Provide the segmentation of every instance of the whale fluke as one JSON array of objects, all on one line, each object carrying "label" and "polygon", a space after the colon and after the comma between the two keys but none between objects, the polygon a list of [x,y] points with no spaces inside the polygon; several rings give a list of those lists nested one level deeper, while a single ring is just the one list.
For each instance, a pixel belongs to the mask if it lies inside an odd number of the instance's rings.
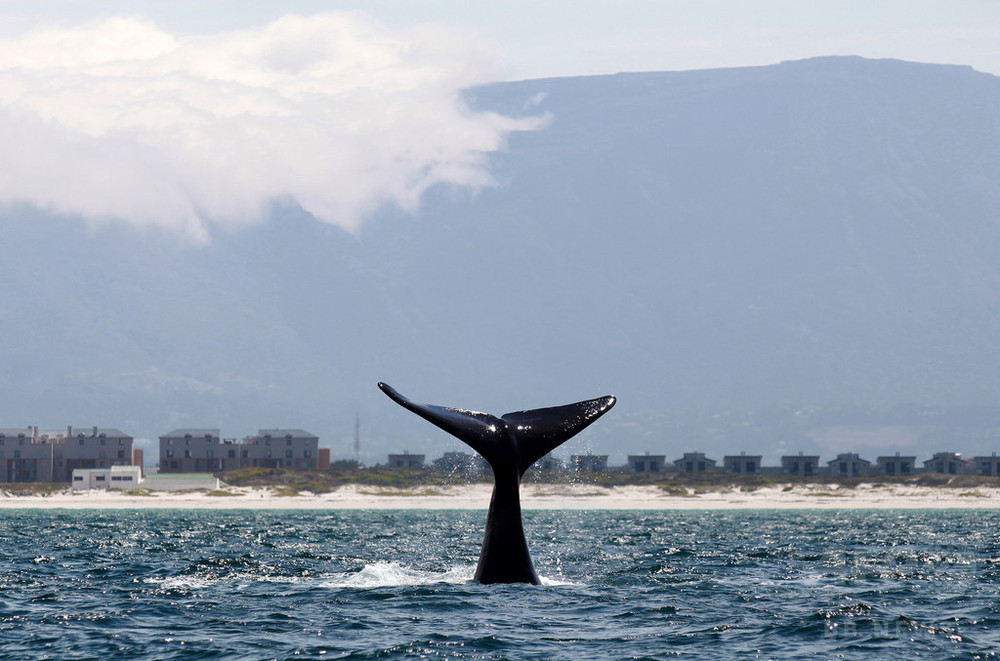
[{"label": "whale fluke", "polygon": [[380,382],[377,386],[394,401],[469,445],[489,463],[494,473],[495,480],[481,553],[474,579],[483,583],[504,583],[521,582],[538,584],[523,530],[519,497],[519,480],[536,461],[581,431],[615,405],[616,397],[608,396],[561,406],[508,413],[499,417],[476,411],[416,403],[401,395],[392,387]]}]

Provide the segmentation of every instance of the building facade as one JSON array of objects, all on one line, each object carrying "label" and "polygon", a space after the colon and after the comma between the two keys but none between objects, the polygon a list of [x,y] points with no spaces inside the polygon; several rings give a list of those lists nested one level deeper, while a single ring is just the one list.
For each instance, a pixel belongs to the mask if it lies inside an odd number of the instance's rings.
[{"label": "building facade", "polygon": [[658,473],[663,471],[666,463],[665,455],[652,455],[648,452],[642,455],[629,455],[627,458],[628,467],[633,471],[639,473]]},{"label": "building facade", "polygon": [[876,469],[879,474],[892,476],[909,475],[915,471],[916,463],[916,456],[902,456],[898,453],[893,456],[879,456],[876,460]]},{"label": "building facade", "polygon": [[818,472],[820,457],[817,455],[805,455],[800,452],[798,455],[783,456],[781,459],[782,473],[793,475],[800,477],[808,477],[815,476]]},{"label": "building facade", "polygon": [[857,453],[843,453],[827,463],[829,476],[852,478],[870,475],[871,462],[861,458]]},{"label": "building facade", "polygon": [[37,427],[18,429],[0,429],[0,482],[71,482],[74,469],[93,469],[132,465],[133,438],[117,429],[100,427],[76,428],[69,426],[65,432],[39,432]]},{"label": "building facade", "polygon": [[703,452],[685,452],[681,458],[673,461],[676,471],[689,473],[696,472],[702,472],[715,470],[717,464],[716,460],[707,458]]},{"label": "building facade", "polygon": [[387,464],[389,468],[423,468],[425,464],[425,454],[411,454],[406,450],[401,454],[391,454],[387,455]]},{"label": "building facade", "polygon": [[217,472],[256,467],[298,470],[316,470],[319,464],[318,437],[300,429],[285,429],[259,430],[258,434],[241,440],[221,438],[219,429],[177,429],[159,437],[160,451],[160,473],[182,473]]},{"label": "building facade", "polygon": [[124,489],[136,488],[142,481],[142,473],[141,466],[134,465],[132,466],[114,466],[107,468],[83,469],[74,469],[72,476],[72,486],[74,490],[105,489],[109,488]]},{"label": "building facade", "polygon": [[459,473],[469,475],[475,474],[484,470],[484,461],[477,455],[459,451],[448,451],[441,457],[432,462],[435,468],[442,471],[450,473]]},{"label": "building facade", "polygon": [[748,455],[742,453],[739,455],[734,455],[724,456],[723,463],[723,468],[727,471],[734,473],[745,474],[756,474],[760,472],[762,455]]},{"label": "building facade", "polygon": [[925,472],[944,474],[963,474],[965,471],[965,462],[962,458],[961,454],[952,452],[940,452],[934,454],[932,458],[923,462]]},{"label": "building facade", "polygon": [[563,461],[550,453],[547,453],[532,465],[533,469],[543,472],[547,472],[560,471],[564,469]]},{"label": "building facade", "polygon": [[1000,476],[1000,460],[994,452],[992,456],[978,456],[973,458],[971,465],[974,473],[979,475],[994,476]]},{"label": "building facade", "polygon": [[607,470],[608,462],[608,455],[595,455],[589,453],[585,455],[571,455],[570,460],[570,465],[573,471],[594,472],[599,472]]}]

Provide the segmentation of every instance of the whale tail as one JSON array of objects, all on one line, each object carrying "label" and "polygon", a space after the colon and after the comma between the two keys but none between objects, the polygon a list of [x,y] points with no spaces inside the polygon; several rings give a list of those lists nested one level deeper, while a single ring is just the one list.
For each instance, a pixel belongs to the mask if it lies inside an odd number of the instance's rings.
[{"label": "whale tail", "polygon": [[379,388],[397,403],[466,443],[487,460],[493,469],[494,483],[481,552],[474,579],[484,584],[501,583],[520,583],[539,584],[539,578],[534,569],[524,532],[519,499],[520,479],[532,464],[582,430],[610,409],[615,404],[615,397],[609,396],[562,406],[509,413],[499,417],[481,412],[416,403],[404,397],[385,383],[378,383]]},{"label": "whale tail", "polygon": [[378,387],[394,401],[469,445],[489,462],[495,473],[506,468],[516,467],[519,478],[537,461],[584,429],[614,406],[616,399],[612,395],[561,406],[513,412],[498,417],[481,412],[416,403],[401,395],[389,385],[379,382]]}]

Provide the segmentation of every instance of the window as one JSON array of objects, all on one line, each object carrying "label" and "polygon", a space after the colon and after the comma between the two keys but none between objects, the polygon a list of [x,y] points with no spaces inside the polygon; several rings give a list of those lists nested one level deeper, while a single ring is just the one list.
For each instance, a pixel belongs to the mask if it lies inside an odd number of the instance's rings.
[{"label": "window", "polygon": [[166,455],[169,459],[170,458],[174,457],[174,453],[173,449],[169,449],[166,451]]},{"label": "window", "polygon": [[286,444],[287,446],[291,446],[292,444],[292,440],[291,438],[287,438],[286,440]]},{"label": "window", "polygon": [[174,439],[170,438],[167,439],[167,444],[169,445],[173,445],[174,443]]},{"label": "window", "polygon": [[191,451],[186,449],[184,455],[185,458],[191,458]]},{"label": "window", "polygon": [[286,458],[292,458],[293,454],[292,450],[286,450],[285,455]]},{"label": "window", "polygon": [[79,437],[78,442],[79,440],[79,445],[82,446],[84,445],[84,439],[83,437]]},{"label": "window", "polygon": [[78,481],[82,482],[83,481],[83,477],[79,475],[76,475],[72,477],[74,481]]},{"label": "window", "polygon": [[96,475],[95,477],[95,481],[97,481],[101,482],[106,481],[106,477],[103,475]]},{"label": "window", "polygon": [[210,449],[206,450],[206,456],[209,458],[213,458],[214,456],[214,450]]},{"label": "window", "polygon": [[236,451],[234,450],[228,450],[228,458],[235,458],[236,454]]},{"label": "window", "polygon": [[308,458],[312,456],[311,454],[311,450],[306,449],[304,452],[304,457]]},{"label": "window", "polygon": [[265,450],[264,455],[266,458],[270,458],[271,456],[271,451],[269,450]]},{"label": "window", "polygon": [[243,450],[241,454],[242,458],[248,458],[248,452],[247,450]]},{"label": "window", "polygon": [[14,453],[14,458],[20,458],[21,456],[21,451],[19,450],[15,450]]},{"label": "window", "polygon": [[178,467],[178,462],[175,460],[170,462],[170,467],[173,469],[177,469]]},{"label": "window", "polygon": [[117,457],[120,459],[124,459],[125,457],[125,451],[123,450],[119,450],[117,453]]},{"label": "window", "polygon": [[100,439],[100,445],[102,445],[102,446],[106,445],[106,438],[102,437]]}]

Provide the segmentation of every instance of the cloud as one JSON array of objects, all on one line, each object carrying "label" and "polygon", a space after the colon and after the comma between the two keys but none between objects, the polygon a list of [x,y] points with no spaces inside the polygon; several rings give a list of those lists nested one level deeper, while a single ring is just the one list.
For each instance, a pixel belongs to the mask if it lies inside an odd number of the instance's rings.
[{"label": "cloud", "polygon": [[355,231],[366,214],[387,202],[413,211],[427,187],[441,183],[477,188],[491,184],[484,155],[502,148],[507,132],[537,128],[539,122],[471,111],[461,101],[461,90],[495,79],[494,55],[476,32],[433,25],[391,30],[361,12],[338,12],[304,16],[288,16],[261,27],[201,36],[175,36],[142,19],[120,17],[70,28],[41,30],[0,41],[0,202],[28,202],[54,211],[169,228],[197,240],[207,240],[211,226],[257,222],[271,200],[291,197],[320,220]]}]

